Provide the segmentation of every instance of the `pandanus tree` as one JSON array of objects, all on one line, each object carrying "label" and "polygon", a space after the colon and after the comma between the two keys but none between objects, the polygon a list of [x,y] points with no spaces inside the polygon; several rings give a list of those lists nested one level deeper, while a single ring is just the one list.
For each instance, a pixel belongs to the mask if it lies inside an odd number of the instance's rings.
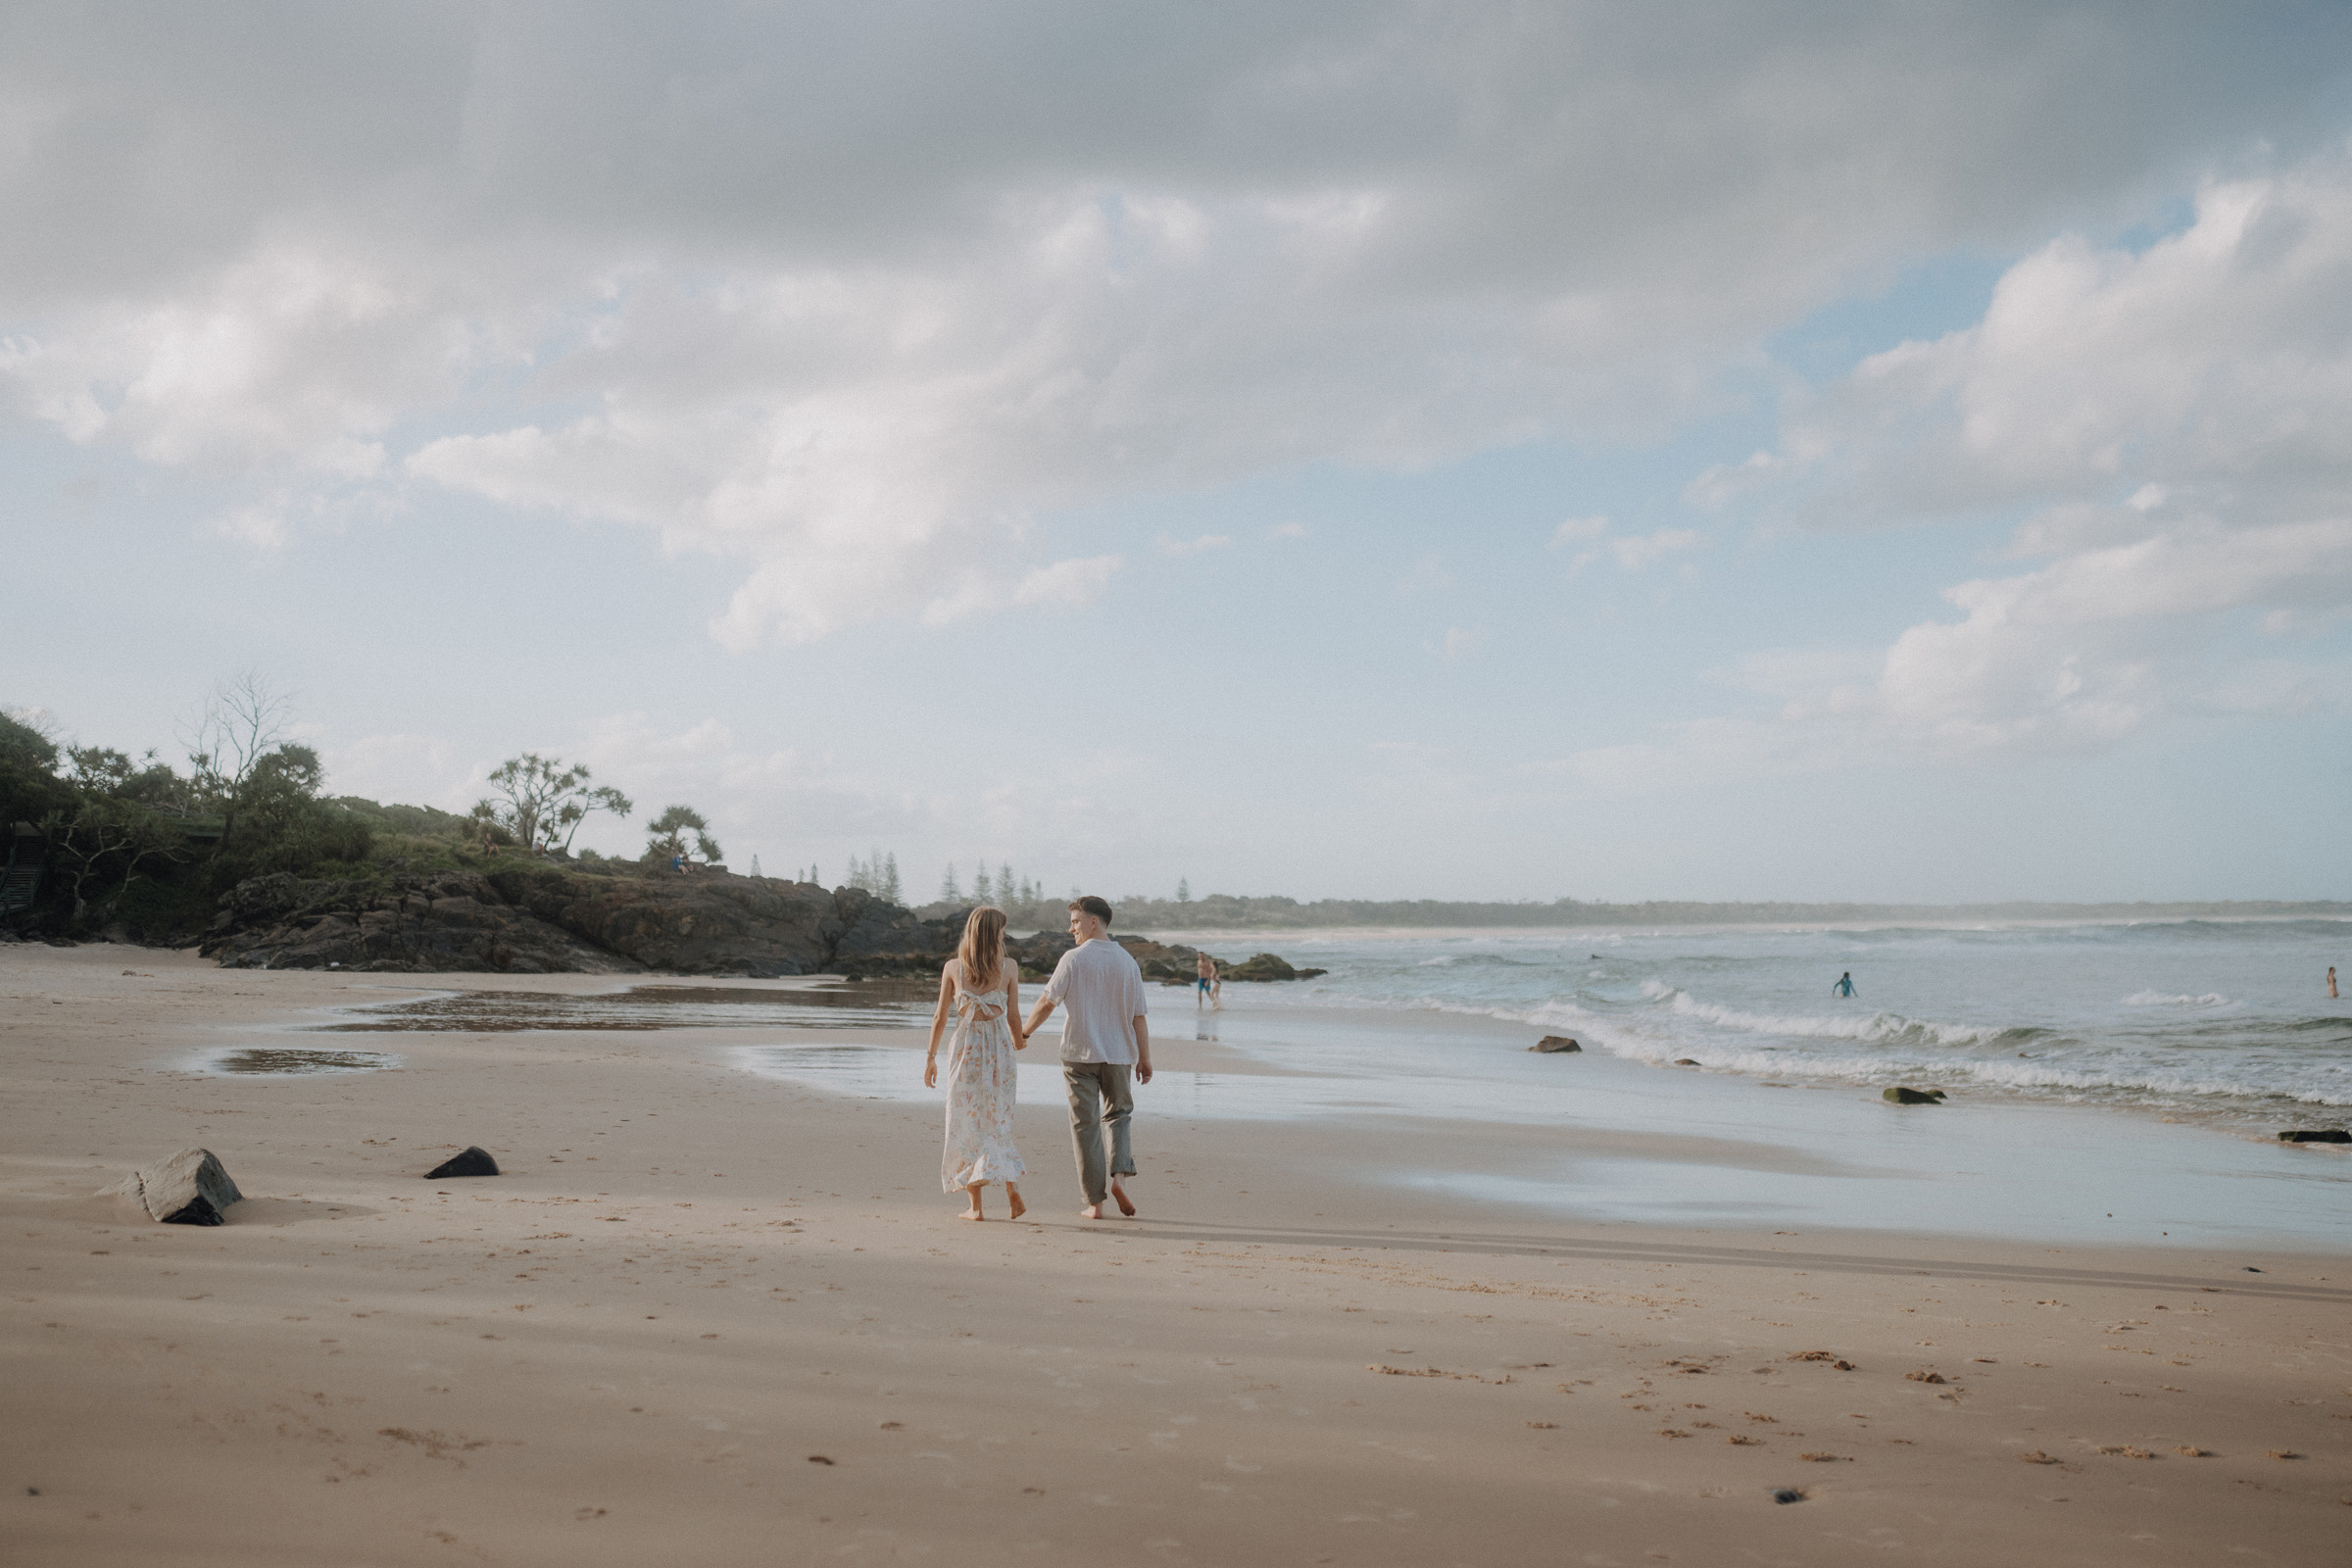
[{"label": "pandanus tree", "polygon": [[708,862],[717,862],[723,858],[720,846],[710,834],[708,820],[688,805],[671,805],[649,824],[648,858],[670,859],[687,854],[690,835],[695,856]]},{"label": "pandanus tree", "polygon": [[615,788],[592,785],[590,770],[583,764],[566,764],[560,760],[527,753],[504,763],[487,777],[493,794],[476,804],[471,814],[476,821],[505,830],[527,850],[539,853],[558,848],[567,852],[580,823],[591,813],[604,811],[625,819],[634,808],[630,800]]}]

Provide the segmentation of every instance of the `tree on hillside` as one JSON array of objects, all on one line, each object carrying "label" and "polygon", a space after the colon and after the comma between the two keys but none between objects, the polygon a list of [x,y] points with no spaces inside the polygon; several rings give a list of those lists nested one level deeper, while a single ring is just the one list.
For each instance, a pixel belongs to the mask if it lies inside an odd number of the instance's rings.
[{"label": "tree on hillside", "polygon": [[901,877],[894,851],[885,858],[879,878],[877,891],[886,902],[895,905],[903,904]]},{"label": "tree on hillside", "polygon": [[592,786],[588,767],[527,753],[502,763],[487,779],[495,794],[477,803],[471,814],[474,820],[509,831],[526,849],[536,853],[559,848],[567,850],[580,822],[588,815],[602,810],[625,819],[634,808],[629,799],[614,788]]},{"label": "tree on hillside", "polygon": [[950,862],[946,868],[939,895],[941,900],[948,903],[960,903],[963,896],[954,864]]},{"label": "tree on hillside", "polygon": [[715,862],[723,858],[720,847],[708,833],[709,823],[704,816],[689,806],[672,804],[649,824],[648,858],[669,860],[688,854],[688,837],[692,836],[694,854],[706,862]]},{"label": "tree on hillside", "polygon": [[236,833],[245,788],[262,760],[278,747],[292,710],[292,698],[262,674],[249,669],[216,683],[188,739],[192,809],[221,815],[223,826],[218,852],[225,850]]}]

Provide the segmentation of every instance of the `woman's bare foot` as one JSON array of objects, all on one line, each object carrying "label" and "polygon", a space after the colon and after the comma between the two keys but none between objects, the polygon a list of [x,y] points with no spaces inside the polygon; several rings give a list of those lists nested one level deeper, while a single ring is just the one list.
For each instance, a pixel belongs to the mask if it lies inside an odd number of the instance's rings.
[{"label": "woman's bare foot", "polygon": [[1098,1220],[1103,1217],[1102,1204],[1090,1203],[1079,1211],[1081,1217],[1093,1220]]},{"label": "woman's bare foot", "polygon": [[982,1205],[982,1188],[976,1185],[966,1188],[969,1208],[957,1217],[972,1221],[982,1221],[985,1217]]},{"label": "woman's bare foot", "polygon": [[1017,1220],[1026,1212],[1026,1206],[1017,1190],[1008,1183],[1005,1188],[1010,1207],[1009,1218]]},{"label": "woman's bare foot", "polygon": [[1110,1185],[1110,1194],[1115,1200],[1122,1214],[1127,1217],[1135,1217],[1138,1211],[1136,1206],[1123,1190],[1119,1183],[1114,1179]]}]

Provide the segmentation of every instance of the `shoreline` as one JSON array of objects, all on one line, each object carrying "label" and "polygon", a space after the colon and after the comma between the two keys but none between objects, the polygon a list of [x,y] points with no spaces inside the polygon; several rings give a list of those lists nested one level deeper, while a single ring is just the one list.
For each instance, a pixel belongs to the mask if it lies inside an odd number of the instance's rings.
[{"label": "shoreline", "polygon": [[[1435,1119],[1232,1120],[1139,1108],[1139,1221],[1079,1222],[1060,1106],[1025,1101],[1017,1114],[1031,1219],[969,1226],[937,1189],[938,1103],[834,1096],[733,1066],[741,1030],[404,1033],[400,1070],[277,1079],[176,1074],[162,1059],[318,1017],[388,977],[227,970],[126,949],[0,952],[6,1096],[0,1205],[14,1232],[0,1332],[17,1393],[0,1424],[0,1526],[25,1563],[702,1563],[946,1554],[992,1562],[1454,1562],[1721,1560],[1726,1541],[1779,1562],[2205,1564],[2247,1549],[2289,1564],[2333,1562],[2352,1512],[2352,1361],[2338,1344],[2352,1290],[2347,1250],[2257,1243],[2161,1248],[1788,1224],[1620,1222],[1544,1214],[1380,1179],[1449,1144],[1512,1157],[1519,1141]],[[93,1190],[183,1141],[214,1148],[249,1195],[217,1230],[127,1224]],[[1162,1071],[1246,1076],[1235,1040],[1194,1041],[1162,1013]],[[476,1183],[417,1181],[424,1163],[468,1141],[491,1148],[509,1174]],[[428,989],[614,990],[618,976],[459,976]],[[873,1050],[875,1031],[797,1030],[822,1044]]]},{"label": "shoreline", "polygon": [[[2301,1222],[2245,1236],[2269,1246],[2352,1247],[2352,1152],[2333,1145],[2287,1145],[2250,1129],[2236,1108],[2146,1105],[2024,1093],[1996,1083],[1972,1084],[1955,1101],[1934,1107],[1888,1107],[1872,1087],[1826,1075],[1781,1083],[1743,1068],[1680,1069],[1600,1048],[1550,1062],[1517,1060],[1528,1032],[1546,1027],[1469,1008],[1398,1005],[1368,999],[1298,999],[1285,995],[1268,1006],[1159,1013],[1162,1051],[1178,1044],[1189,1064],[1138,1093],[1142,1109],[1192,1120],[1313,1123],[1450,1147],[1510,1151],[1482,1171],[1422,1169],[1398,1181],[1457,1189],[1466,1200],[1539,1209],[1599,1223],[1625,1223],[1626,1204],[1608,1194],[1579,1198],[1550,1134],[1573,1134],[1574,1164],[1594,1158],[1619,1170],[1711,1171],[1738,1149],[1768,1178],[1809,1175],[1857,1187],[1852,1142],[1924,1121],[1918,1133],[1953,1165],[1939,1172],[1911,1155],[1876,1172],[1886,1179],[1946,1188],[1992,1144],[2024,1163],[2007,1173],[2006,1188],[2035,1188],[2053,1142],[2073,1152],[2066,1164],[2122,1167],[2124,1188],[2138,1177],[2199,1170],[2202,1179],[2251,1187],[2230,1205],[2260,1209],[2263,1190]],[[843,1023],[841,1037],[803,1015],[784,1025],[705,1021],[609,1026],[625,1033],[692,1033],[745,1074],[786,1078],[829,1094],[926,1104],[934,1098],[898,1056],[921,1049],[922,1021]],[[1537,1094],[1518,1102],[1466,1105],[1453,1084],[1387,1082],[1326,1050],[1312,1066],[1285,1062],[1300,1034],[1396,1037],[1418,1047],[1434,1077],[1448,1050],[1489,1045],[1511,1053],[1500,1065],[1527,1068]],[[407,977],[353,977],[350,989],[411,994],[401,1000],[345,1001],[338,1010],[361,1011],[472,993],[623,997],[674,989],[722,990],[748,995],[853,994],[830,976],[767,980],[561,975],[482,978],[479,984],[401,984]],[[283,1021],[271,1032],[313,1040],[313,1051],[392,1051],[395,1042],[449,1030],[367,1029],[315,1019]],[[2144,1245],[2173,1245],[2173,1230],[2219,1245],[2221,1216],[2209,1207],[2143,1211]],[[1999,1229],[1920,1220],[1910,1230],[1807,1211],[1804,1224],[1861,1234],[2002,1235]],[[2045,1219],[2011,1238],[2090,1242],[2117,1212],[2099,1208],[2100,1221]],[[1023,1103],[1056,1101],[1050,1044],[1021,1062]],[[1657,1122],[1697,1115],[1708,1132],[1657,1132]],[[1757,1102],[1748,1090],[1835,1097]],[[1180,1038],[1187,1013],[1216,1035]],[[1994,1208],[2016,1216],[2020,1195],[2012,1190]],[[1583,1102],[1568,1106],[1546,1091],[1569,1087]],[[2197,1134],[2226,1142],[2228,1153],[2200,1148]],[[795,1071],[801,1051],[812,1052],[822,1064]],[[1701,1189],[1682,1200],[1703,1210],[1710,1202]],[[1969,1118],[1971,1136],[1953,1136],[1952,1118]],[[597,1033],[589,1024],[566,1023],[557,1033]],[[1233,1080],[1291,1079],[1242,1089]],[[2094,1194],[2104,1178],[2073,1176]],[[316,1036],[368,1034],[368,1043]],[[2103,1202],[2132,1201],[2110,1190]],[[1450,1130],[1431,1141],[1427,1125]]]}]

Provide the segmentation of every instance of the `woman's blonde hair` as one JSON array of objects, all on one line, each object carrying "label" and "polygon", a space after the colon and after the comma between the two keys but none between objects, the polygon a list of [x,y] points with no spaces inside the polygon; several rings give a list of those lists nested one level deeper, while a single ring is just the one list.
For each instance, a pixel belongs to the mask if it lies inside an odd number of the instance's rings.
[{"label": "woman's blonde hair", "polygon": [[993,989],[1000,978],[1004,959],[1004,936],[1007,917],[1002,909],[984,905],[971,910],[958,951],[968,989],[983,990]]}]

